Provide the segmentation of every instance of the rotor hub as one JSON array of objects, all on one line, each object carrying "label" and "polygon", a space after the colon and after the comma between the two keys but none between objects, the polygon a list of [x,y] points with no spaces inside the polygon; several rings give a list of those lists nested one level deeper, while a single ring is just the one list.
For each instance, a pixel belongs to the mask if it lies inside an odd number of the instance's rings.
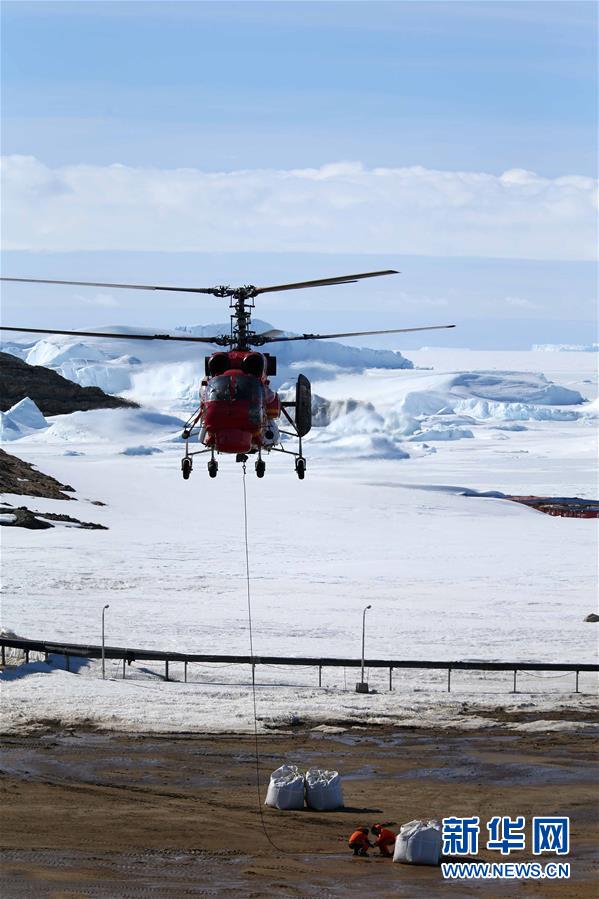
[{"label": "rotor hub", "polygon": [[232,287],[228,285],[220,285],[211,289],[210,292],[215,296],[223,298],[227,297],[239,301],[243,301],[255,298],[259,292],[257,288],[253,285],[246,285],[239,287]]}]

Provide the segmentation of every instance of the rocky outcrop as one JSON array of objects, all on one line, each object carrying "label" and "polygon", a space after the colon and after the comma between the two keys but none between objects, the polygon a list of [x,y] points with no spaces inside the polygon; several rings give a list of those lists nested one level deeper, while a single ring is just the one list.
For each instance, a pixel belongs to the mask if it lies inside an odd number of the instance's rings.
[{"label": "rocky outcrop", "polygon": [[[27,462],[0,450],[0,493],[15,494],[59,500],[72,500],[76,498],[67,494],[75,489],[68,485],[64,485],[51,476],[43,473]],[[92,522],[86,522],[63,513],[53,512],[41,512],[22,506],[14,506],[6,502],[0,504],[0,526],[33,529],[49,529],[61,524],[65,526],[96,530],[107,530],[106,526]],[[93,505],[104,506],[102,502],[94,500]]]},{"label": "rocky outcrop", "polygon": [[17,507],[5,505],[0,505],[0,526],[19,527],[30,529],[48,529],[57,526],[51,522],[56,522],[83,529],[98,530],[108,530],[106,526],[91,522],[84,522],[78,519],[62,513],[41,513],[23,506]]},{"label": "rocky outcrop", "polygon": [[0,493],[9,493],[53,499],[69,500],[74,498],[67,495],[65,491],[74,493],[74,488],[68,485],[64,485],[54,478],[39,471],[32,465],[0,449]]},{"label": "rocky outcrop", "polygon": [[57,415],[102,408],[137,407],[135,403],[107,394],[98,387],[83,387],[44,366],[33,366],[8,353],[0,352],[0,411],[6,411],[28,396],[45,416]]}]

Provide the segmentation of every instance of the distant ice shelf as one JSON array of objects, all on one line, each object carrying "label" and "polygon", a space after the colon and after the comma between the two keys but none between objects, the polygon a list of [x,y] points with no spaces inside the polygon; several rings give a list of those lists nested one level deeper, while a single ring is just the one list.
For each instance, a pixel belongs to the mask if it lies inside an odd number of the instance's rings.
[{"label": "distant ice shelf", "polygon": [[599,343],[591,343],[589,344],[536,344],[532,346],[532,351],[551,352],[599,352]]}]

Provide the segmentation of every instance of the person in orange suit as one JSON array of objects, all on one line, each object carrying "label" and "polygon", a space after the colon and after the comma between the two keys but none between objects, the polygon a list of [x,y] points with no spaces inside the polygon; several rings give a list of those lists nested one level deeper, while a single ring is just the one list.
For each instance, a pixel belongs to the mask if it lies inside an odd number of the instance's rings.
[{"label": "person in orange suit", "polygon": [[378,848],[381,856],[388,858],[393,856],[393,851],[396,839],[396,834],[392,831],[380,824],[374,824],[371,829],[376,838],[374,846]]},{"label": "person in orange suit", "polygon": [[368,848],[372,848],[373,844],[369,841],[368,836],[369,831],[368,827],[358,827],[351,835],[348,842],[349,844],[349,848],[353,850],[353,856],[368,856]]}]

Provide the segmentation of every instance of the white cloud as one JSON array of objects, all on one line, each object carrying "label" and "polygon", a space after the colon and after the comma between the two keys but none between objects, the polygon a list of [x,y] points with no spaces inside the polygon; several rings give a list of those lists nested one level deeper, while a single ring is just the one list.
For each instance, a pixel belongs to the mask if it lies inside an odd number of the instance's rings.
[{"label": "white cloud", "polygon": [[39,251],[118,250],[217,252],[278,252],[383,253],[514,258],[581,260],[594,258],[596,242],[595,182],[591,178],[571,175],[550,179],[517,168],[498,176],[484,173],[429,170],[421,167],[365,169],[360,163],[338,162],[315,169],[285,170],[251,170],[211,173],[193,169],[167,169],[80,165],[51,169],[31,156],[10,156],[3,161],[5,248]]}]

